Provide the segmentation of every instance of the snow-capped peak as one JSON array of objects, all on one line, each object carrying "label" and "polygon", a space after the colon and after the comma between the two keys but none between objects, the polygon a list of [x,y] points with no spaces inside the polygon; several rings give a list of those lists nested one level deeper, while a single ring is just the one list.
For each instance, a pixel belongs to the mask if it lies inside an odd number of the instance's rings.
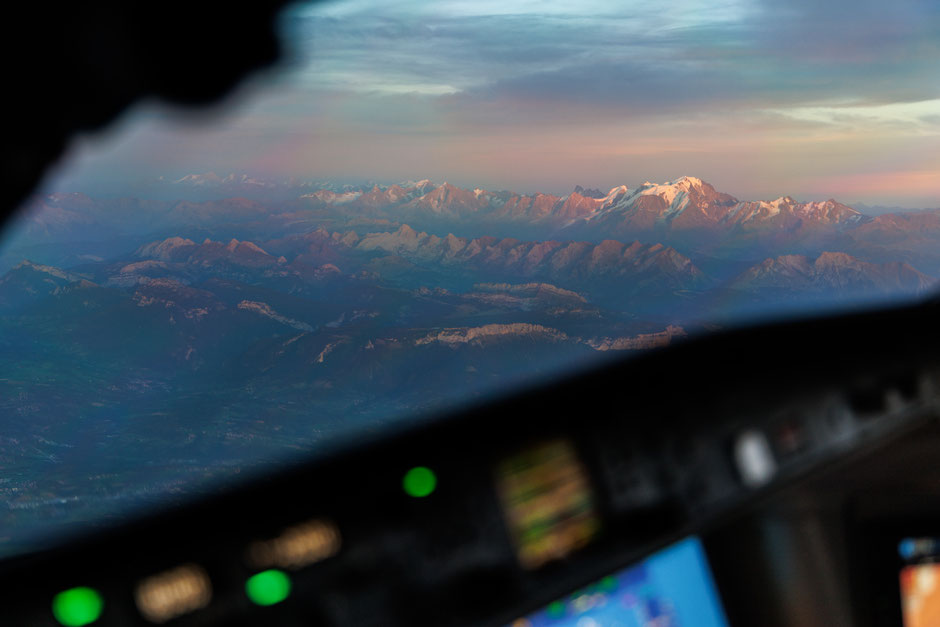
[{"label": "snow-capped peak", "polygon": [[644,183],[638,191],[638,195],[654,195],[659,196],[664,199],[667,204],[672,205],[680,195],[687,196],[688,192],[694,189],[700,189],[703,184],[702,180],[692,177],[682,177],[673,181],[655,184],[648,181]]},{"label": "snow-capped peak", "polygon": [[701,187],[705,184],[704,181],[696,177],[684,176],[672,182],[672,185],[685,185],[693,187]]},{"label": "snow-capped peak", "polygon": [[222,181],[222,178],[218,176],[215,172],[210,172],[203,174],[188,174],[173,182],[178,184],[185,183],[196,185],[203,185],[209,183],[218,183]]},{"label": "snow-capped peak", "polygon": [[693,189],[699,189],[708,184],[696,177],[687,176],[683,176],[674,180],[661,183],[654,183],[647,181],[640,187],[647,188],[674,188],[680,190],[687,191]]},{"label": "snow-capped peak", "polygon": [[620,185],[611,189],[604,200],[624,194],[628,192],[629,190],[628,186],[624,185]]},{"label": "snow-capped peak", "polygon": [[424,179],[417,181],[411,180],[403,181],[399,183],[400,187],[405,189],[416,188],[421,188],[426,187],[433,186],[432,182],[428,179]]}]

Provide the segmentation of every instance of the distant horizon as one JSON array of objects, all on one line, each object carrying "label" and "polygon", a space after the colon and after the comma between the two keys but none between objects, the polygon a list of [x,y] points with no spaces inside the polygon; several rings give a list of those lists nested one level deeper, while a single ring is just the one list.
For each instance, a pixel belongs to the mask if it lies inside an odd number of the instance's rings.
[{"label": "distant horizon", "polygon": [[719,5],[703,0],[668,2],[649,12],[642,3],[586,0],[576,6],[555,0],[408,1],[346,0],[295,5],[282,19],[287,58],[278,69],[256,76],[216,110],[192,115],[147,102],[136,107],[110,128],[75,141],[52,180],[82,181],[89,187],[143,180],[157,173],[221,171],[250,172],[265,176],[394,181],[419,177],[461,186],[565,194],[577,184],[608,189],[625,181],[667,181],[688,172],[740,198],[837,199],[846,204],[915,208],[940,207],[940,65],[940,4],[903,0],[889,4],[852,0],[815,1],[729,0]]},{"label": "distant horizon", "polygon": [[569,195],[578,187],[587,190],[596,190],[605,194],[623,185],[632,190],[639,188],[646,182],[661,184],[672,182],[685,177],[697,178],[714,187],[716,191],[729,194],[742,201],[769,201],[788,196],[800,202],[822,202],[830,199],[865,213],[859,208],[877,211],[866,215],[878,215],[895,211],[913,212],[940,209],[940,199],[934,206],[908,206],[848,200],[832,196],[810,196],[787,192],[781,194],[752,197],[736,193],[703,177],[687,173],[664,180],[644,179],[640,182],[623,182],[609,186],[586,184],[582,182],[573,183],[563,192],[558,185],[553,190],[539,189],[521,189],[492,186],[477,182],[471,183],[459,183],[460,177],[454,177],[438,180],[428,177],[410,177],[397,180],[386,178],[363,176],[359,177],[297,176],[269,175],[247,172],[205,170],[201,172],[190,171],[183,174],[163,174],[134,182],[122,181],[110,184],[97,181],[90,183],[75,179],[53,180],[47,183],[38,194],[65,193],[78,192],[89,196],[112,197],[145,197],[146,191],[156,185],[177,185],[189,176],[204,177],[214,175],[222,180],[228,177],[245,177],[277,185],[293,180],[299,185],[339,186],[362,187],[377,185],[383,187],[428,181],[436,187],[448,183],[465,190],[482,189],[492,192],[510,192],[524,195],[547,194],[562,197]]}]

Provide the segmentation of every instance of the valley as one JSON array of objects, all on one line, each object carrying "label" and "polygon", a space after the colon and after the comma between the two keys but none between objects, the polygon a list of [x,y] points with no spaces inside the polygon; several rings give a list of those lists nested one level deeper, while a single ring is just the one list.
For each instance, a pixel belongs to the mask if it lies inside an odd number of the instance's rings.
[{"label": "valley", "polygon": [[[916,299],[932,293],[940,266],[940,228],[930,212],[869,217],[833,200],[802,202],[786,197],[771,201],[741,201],[694,177],[603,192],[578,188],[567,196],[469,190],[427,181],[365,187],[280,185],[245,176],[192,176],[162,184],[150,197],[96,197],[60,192],[34,198],[8,234],[0,255],[0,407],[3,417],[0,460],[7,471],[0,482],[0,525],[41,532],[48,523],[79,529],[154,503],[190,499],[235,477],[435,417],[446,411],[758,317],[777,317]],[[12,552],[29,545],[28,535],[0,539]]]}]

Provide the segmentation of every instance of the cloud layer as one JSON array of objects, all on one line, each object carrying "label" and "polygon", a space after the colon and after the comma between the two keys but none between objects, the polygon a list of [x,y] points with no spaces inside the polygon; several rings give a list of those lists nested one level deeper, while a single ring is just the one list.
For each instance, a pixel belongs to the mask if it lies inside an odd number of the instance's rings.
[{"label": "cloud layer", "polygon": [[[343,0],[300,7],[285,23],[294,46],[294,67],[212,129],[199,133],[173,130],[173,123],[157,122],[140,134],[197,170],[260,169],[294,175],[398,179],[426,176],[471,184],[564,192],[576,183],[602,186],[696,174],[739,196],[828,193],[853,201],[940,205],[940,183],[923,172],[940,171],[936,147],[940,129],[940,5],[929,0],[744,1],[604,2],[449,0],[426,2]],[[145,167],[148,160],[129,147],[120,162]],[[867,173],[879,182],[867,190],[857,182]],[[212,146],[226,147],[213,157]]]}]

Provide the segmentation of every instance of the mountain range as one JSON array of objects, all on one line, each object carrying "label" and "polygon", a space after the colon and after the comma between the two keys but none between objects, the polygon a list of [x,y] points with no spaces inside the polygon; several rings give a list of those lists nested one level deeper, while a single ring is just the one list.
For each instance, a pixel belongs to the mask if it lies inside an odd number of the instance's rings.
[{"label": "mountain range", "polygon": [[7,234],[0,258],[0,421],[0,465],[6,468],[0,524],[33,525],[45,520],[92,521],[120,504],[121,509],[214,477],[222,477],[345,437],[497,394],[603,360],[661,347],[758,315],[778,316],[827,308],[850,308],[921,296],[932,291],[940,271],[940,211],[887,213],[872,218],[834,200],[802,202],[787,196],[770,201],[742,201],[694,177],[604,191],[579,187],[566,196],[469,189],[422,180],[387,186],[275,183],[241,175],[195,175],[160,181],[158,194],[119,198],[64,192],[36,196]]},{"label": "mountain range", "polygon": [[[20,220],[21,241],[41,247],[49,242],[86,241],[89,256],[107,257],[121,251],[113,243],[146,236],[184,235],[194,239],[233,237],[251,240],[279,238],[323,227],[333,231],[394,231],[406,224],[417,231],[443,236],[516,238],[525,241],[583,241],[598,244],[606,239],[672,246],[703,269],[724,279],[745,267],[769,257],[792,254],[814,257],[826,251],[840,251],[870,262],[904,261],[931,275],[940,275],[940,210],[892,212],[870,217],[834,199],[799,201],[787,195],[773,200],[740,200],[695,177],[686,176],[664,183],[644,183],[634,188],[622,185],[605,192],[578,187],[566,196],[459,188],[448,183],[435,184],[427,180],[385,186],[317,185],[309,183],[276,183],[242,175],[217,176],[210,173],[163,181],[163,197],[172,191],[178,198],[94,198],[78,193],[56,193],[34,198]],[[197,201],[185,196],[197,188],[210,195]],[[52,263],[75,263],[76,259],[40,259]],[[20,261],[8,252],[7,268]]]},{"label": "mountain range", "polygon": [[673,181],[659,184],[647,182],[632,190],[623,184],[602,195],[581,189],[563,197],[546,194],[523,195],[511,192],[491,192],[483,189],[465,190],[446,183],[436,186],[425,180],[406,188],[396,184],[383,189],[375,185],[371,190],[351,190],[337,193],[327,189],[300,196],[312,206],[342,206],[348,212],[395,207],[397,215],[406,220],[433,216],[475,223],[519,221],[588,233],[602,232],[612,235],[658,232],[707,231],[746,233],[763,229],[803,235],[818,229],[834,228],[844,230],[867,222],[871,219],[835,200],[799,202],[790,197],[782,197],[772,201],[742,201],[728,194],[716,191],[713,186],[695,177],[684,176]]}]

